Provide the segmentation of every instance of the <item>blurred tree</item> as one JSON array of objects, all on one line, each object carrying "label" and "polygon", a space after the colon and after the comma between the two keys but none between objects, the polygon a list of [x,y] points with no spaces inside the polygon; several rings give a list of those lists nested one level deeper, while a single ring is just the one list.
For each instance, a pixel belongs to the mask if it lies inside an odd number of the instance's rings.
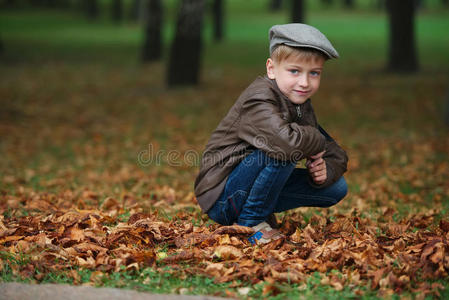
[{"label": "blurred tree", "polygon": [[98,18],[99,12],[98,4],[97,0],[84,0],[85,9],[87,14],[88,19],[93,20]]},{"label": "blurred tree", "polygon": [[449,7],[449,0],[441,0],[442,5],[447,8]]},{"label": "blurred tree", "polygon": [[293,23],[304,23],[305,21],[305,16],[304,12],[305,8],[305,1],[303,0],[292,0],[291,2],[292,8],[292,12],[291,19]]},{"label": "blurred tree", "polygon": [[379,10],[384,10],[386,5],[385,1],[387,0],[377,0],[376,3],[376,8]]},{"label": "blurred tree", "polygon": [[142,52],[142,60],[145,62],[159,60],[162,55],[162,35],[163,13],[163,8],[161,0],[149,0],[147,8],[147,12],[145,15],[145,34],[143,47]]},{"label": "blurred tree", "polygon": [[354,7],[354,0],[343,0],[343,4],[346,9],[353,9]]},{"label": "blurred tree", "polygon": [[46,6],[49,7],[55,7],[59,4],[64,1],[61,1],[60,3],[56,3],[59,1],[53,0],[46,0],[45,3]]},{"label": "blurred tree", "polygon": [[122,20],[123,14],[123,4],[122,0],[112,0],[112,17],[113,21],[118,22],[119,22]]},{"label": "blurred tree", "polygon": [[269,3],[269,10],[272,11],[279,11],[282,7],[282,0],[270,0]]},{"label": "blurred tree", "polygon": [[16,5],[17,3],[17,1],[15,0],[5,0],[4,2],[4,6],[8,7],[12,7]]},{"label": "blurred tree", "polygon": [[224,15],[223,0],[213,0],[212,13],[213,11],[213,26],[214,40],[217,41],[221,41],[223,38],[223,29]]},{"label": "blurred tree", "polygon": [[36,6],[44,6],[45,2],[44,4],[44,0],[30,0],[31,5]]},{"label": "blurred tree", "polygon": [[414,0],[416,9],[419,9],[417,10],[425,8],[425,1],[421,0]]},{"label": "blurred tree", "polygon": [[408,1],[388,0],[386,1],[389,18],[390,27],[389,40],[388,70],[396,72],[412,72],[418,70],[418,65],[416,52],[414,24],[415,10],[415,6],[413,1]]},{"label": "blurred tree", "polygon": [[202,51],[202,30],[203,24],[204,0],[182,0],[180,9],[178,15],[175,37],[171,47],[167,77],[168,86],[190,85],[194,85],[199,82],[200,66]]},{"label": "blurred tree", "polygon": [[138,21],[140,18],[141,14],[140,12],[143,1],[139,0],[133,0],[131,4],[130,14],[129,15],[130,19],[134,21]]},{"label": "blurred tree", "polygon": [[328,7],[332,5],[333,4],[333,0],[321,0],[322,5],[325,5],[323,6]]}]

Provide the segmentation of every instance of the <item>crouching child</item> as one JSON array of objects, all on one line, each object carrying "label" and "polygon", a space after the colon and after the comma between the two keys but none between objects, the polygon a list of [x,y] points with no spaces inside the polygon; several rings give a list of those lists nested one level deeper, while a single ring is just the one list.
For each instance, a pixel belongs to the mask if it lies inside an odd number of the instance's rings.
[{"label": "crouching child", "polygon": [[[337,143],[318,123],[312,107],[311,97],[318,91],[325,62],[329,59],[338,58],[338,53],[324,35],[316,28],[303,24],[274,25],[269,31],[270,49],[270,56],[266,62],[266,75],[258,78],[246,88],[212,134],[202,157],[199,174],[195,181],[195,195],[202,210],[213,220],[223,225],[237,224],[254,228],[256,234],[249,239],[253,243],[265,243],[283,236],[276,228],[277,222],[273,214],[300,207],[327,207],[337,204],[347,194],[347,185],[342,175],[346,171],[348,158],[345,152]],[[296,168],[297,162],[306,158],[306,168]]]}]

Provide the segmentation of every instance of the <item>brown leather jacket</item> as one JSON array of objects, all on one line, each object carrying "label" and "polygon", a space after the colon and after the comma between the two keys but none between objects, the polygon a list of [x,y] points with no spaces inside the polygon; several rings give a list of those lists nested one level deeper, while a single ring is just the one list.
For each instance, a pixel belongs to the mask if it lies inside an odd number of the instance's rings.
[{"label": "brown leather jacket", "polygon": [[311,103],[310,99],[299,105],[293,103],[281,93],[275,81],[266,77],[259,77],[243,92],[212,134],[202,157],[199,173],[194,184],[197,201],[204,212],[208,211],[213,205],[223,190],[228,176],[239,162],[253,150],[257,148],[262,150],[272,157],[282,160],[287,160],[295,162],[326,150],[324,157],[327,168],[327,181],[321,185],[317,186],[310,180],[311,184],[317,187],[323,187],[331,185],[346,171],[348,158],[345,152],[318,124]]}]

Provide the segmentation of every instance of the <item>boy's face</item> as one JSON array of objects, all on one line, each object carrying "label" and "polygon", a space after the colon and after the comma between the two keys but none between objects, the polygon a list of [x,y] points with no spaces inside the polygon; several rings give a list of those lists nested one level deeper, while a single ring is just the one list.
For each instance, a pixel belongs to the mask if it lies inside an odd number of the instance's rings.
[{"label": "boy's face", "polygon": [[294,104],[302,104],[318,90],[320,83],[321,75],[325,59],[320,57],[321,58],[313,59],[308,61],[294,57],[290,57],[280,62],[276,62],[269,58],[266,65],[267,70],[267,74],[270,79],[275,79],[278,86],[282,93],[290,99]]}]

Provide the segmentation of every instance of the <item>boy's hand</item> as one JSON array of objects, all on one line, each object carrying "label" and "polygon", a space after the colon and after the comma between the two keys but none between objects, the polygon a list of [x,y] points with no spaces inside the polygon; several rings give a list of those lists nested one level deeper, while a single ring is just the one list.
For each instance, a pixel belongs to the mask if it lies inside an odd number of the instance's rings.
[{"label": "boy's hand", "polygon": [[325,151],[324,151],[312,156],[308,159],[307,158],[306,166],[314,182],[319,185],[325,182],[327,178],[327,173],[326,164],[323,158],[321,157],[324,155]]}]

